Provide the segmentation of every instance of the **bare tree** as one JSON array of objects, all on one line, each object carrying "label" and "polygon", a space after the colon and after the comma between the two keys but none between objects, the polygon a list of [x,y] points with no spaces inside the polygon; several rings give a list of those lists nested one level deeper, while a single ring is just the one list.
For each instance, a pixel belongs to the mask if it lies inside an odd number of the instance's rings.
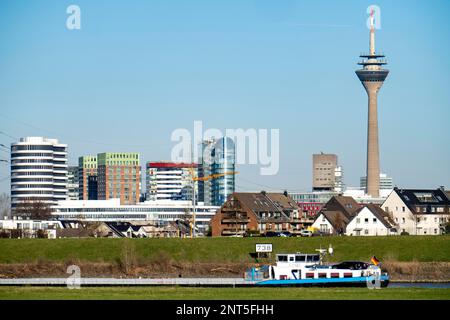
[{"label": "bare tree", "polygon": [[337,214],[334,220],[335,227],[336,231],[335,231],[337,235],[339,235],[343,233],[345,225],[345,223],[341,215]]},{"label": "bare tree", "polygon": [[11,208],[11,203],[9,194],[3,193],[0,196],[0,219],[2,219],[5,217],[10,218]]},{"label": "bare tree", "polygon": [[51,213],[52,211],[48,203],[42,201],[38,199],[34,199],[32,200],[27,200],[19,202],[15,208],[13,212],[15,216],[24,217],[37,220],[49,220],[51,217]]}]

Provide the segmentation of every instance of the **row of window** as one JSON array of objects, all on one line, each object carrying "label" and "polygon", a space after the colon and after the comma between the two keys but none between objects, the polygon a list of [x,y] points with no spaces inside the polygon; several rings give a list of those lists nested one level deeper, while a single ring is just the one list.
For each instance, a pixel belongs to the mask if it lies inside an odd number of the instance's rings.
[{"label": "row of window", "polygon": [[66,148],[64,147],[57,147],[49,145],[15,145],[11,147],[11,151],[28,150],[49,150],[59,152],[66,152]]}]

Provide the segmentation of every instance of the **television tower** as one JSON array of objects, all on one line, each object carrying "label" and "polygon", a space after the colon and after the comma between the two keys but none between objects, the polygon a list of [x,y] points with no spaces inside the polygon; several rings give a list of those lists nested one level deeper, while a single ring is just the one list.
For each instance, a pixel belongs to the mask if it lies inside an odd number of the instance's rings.
[{"label": "television tower", "polygon": [[377,94],[389,72],[381,67],[387,63],[384,55],[375,51],[375,39],[374,12],[372,9],[370,17],[370,31],[369,54],[361,54],[362,61],[357,63],[363,67],[355,72],[362,83],[368,95],[368,119],[367,142],[367,170],[366,168],[367,180],[366,193],[373,197],[379,197],[379,176],[380,172],[379,155],[378,132],[377,107]]}]

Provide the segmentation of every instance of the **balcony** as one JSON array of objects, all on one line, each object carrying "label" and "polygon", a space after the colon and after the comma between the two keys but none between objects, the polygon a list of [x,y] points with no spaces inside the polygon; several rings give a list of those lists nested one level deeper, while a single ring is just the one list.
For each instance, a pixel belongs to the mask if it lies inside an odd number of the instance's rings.
[{"label": "balcony", "polygon": [[236,230],[238,231],[234,230],[228,229],[229,230],[226,229],[222,230],[222,235],[236,235],[234,234],[241,235],[245,235],[246,232],[243,230]]},{"label": "balcony", "polygon": [[248,218],[223,218],[221,221],[222,224],[229,223],[249,223],[250,221],[250,219]]}]

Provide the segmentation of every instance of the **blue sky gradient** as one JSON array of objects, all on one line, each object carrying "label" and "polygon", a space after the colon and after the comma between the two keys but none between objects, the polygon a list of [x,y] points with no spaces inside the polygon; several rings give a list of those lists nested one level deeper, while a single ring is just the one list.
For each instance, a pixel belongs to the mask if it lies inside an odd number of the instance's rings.
[{"label": "blue sky gradient", "polygon": [[[450,2],[446,0],[418,1],[343,1],[245,0],[211,1],[204,0],[92,1],[13,0],[0,2],[0,132],[0,144],[9,145],[17,136],[44,136],[56,138],[69,145],[69,162],[76,165],[78,156],[109,151],[141,152],[141,162],[170,159],[172,131],[178,128],[193,130],[193,120],[202,120],[205,128],[280,128],[280,170],[276,176],[259,176],[259,166],[239,166],[236,187],[240,191],[285,189],[304,192],[311,188],[312,153],[322,152],[337,153],[345,174],[345,184],[358,187],[360,176],[365,174],[366,144],[367,96],[355,73],[360,53],[368,50],[369,31],[366,27],[366,8],[373,3],[381,7],[381,30],[377,30],[377,48],[386,54],[390,73],[379,95],[379,128],[381,167],[401,187],[433,188],[443,185],[450,186],[450,108],[450,29],[448,21]],[[81,7],[81,30],[68,30],[66,9],[71,3]],[[6,163],[0,163],[0,193],[9,191],[9,167]],[[7,159],[9,153],[2,151],[0,159]]]}]

